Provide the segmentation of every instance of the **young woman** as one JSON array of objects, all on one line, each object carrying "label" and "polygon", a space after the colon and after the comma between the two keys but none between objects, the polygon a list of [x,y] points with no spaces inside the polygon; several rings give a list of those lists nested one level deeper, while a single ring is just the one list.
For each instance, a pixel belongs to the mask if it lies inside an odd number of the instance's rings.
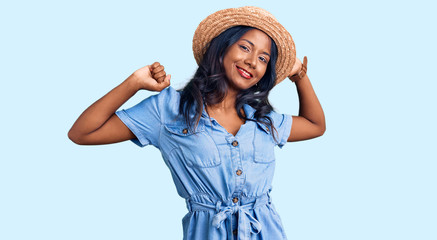
[{"label": "young woman", "polygon": [[[286,239],[280,218],[270,198],[271,184],[275,167],[274,146],[282,147],[286,142],[305,140],[321,136],[326,131],[324,113],[306,73],[307,58],[303,64],[296,57],[294,43],[290,35],[269,12],[256,7],[243,7],[222,10],[212,14],[201,22],[195,33],[193,41],[193,51],[199,67],[194,76],[183,89],[176,90],[170,86],[170,76],[165,73],[163,66],[158,63],[138,69],[123,82],[84,111],[67,134],[74,143],[86,145],[107,144],[129,140],[142,147],[150,144],[158,148],[170,170],[179,195],[186,200],[188,211],[183,220],[184,239]],[[299,116],[275,113],[268,100],[269,91],[288,76],[296,84],[300,103]],[[140,89],[160,92],[125,110],[116,110]]]}]

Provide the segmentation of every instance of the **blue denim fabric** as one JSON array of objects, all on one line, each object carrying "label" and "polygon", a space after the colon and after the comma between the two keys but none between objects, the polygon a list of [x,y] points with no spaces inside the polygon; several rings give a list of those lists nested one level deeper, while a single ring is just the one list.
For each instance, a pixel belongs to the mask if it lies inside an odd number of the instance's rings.
[{"label": "blue denim fabric", "polygon": [[[277,143],[273,138],[271,132],[262,124],[249,121],[243,124],[235,136],[227,132],[215,119],[211,118],[203,111],[198,127],[191,133],[178,112],[180,93],[170,86],[159,93],[145,99],[131,108],[117,111],[116,114],[132,132],[136,135],[137,139],[131,139],[138,146],[143,147],[150,144],[158,148],[161,152],[163,159],[169,168],[178,193],[182,198],[186,200],[188,212],[182,219],[184,239],[189,240],[216,240],[235,239],[242,240],[265,239],[287,239],[280,218],[270,198],[271,185],[275,167],[274,146],[282,147],[286,143],[291,130],[292,120],[291,115],[277,113],[273,111],[269,114],[277,131]],[[243,108],[247,117],[253,119],[255,109],[246,104]],[[241,175],[237,174],[237,170],[241,170]]]}]

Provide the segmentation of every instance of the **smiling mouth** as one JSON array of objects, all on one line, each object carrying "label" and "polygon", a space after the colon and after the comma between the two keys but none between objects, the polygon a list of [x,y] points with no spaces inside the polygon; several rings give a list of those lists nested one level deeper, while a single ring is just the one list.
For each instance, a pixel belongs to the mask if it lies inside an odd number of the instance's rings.
[{"label": "smiling mouth", "polygon": [[253,75],[249,72],[248,72],[242,68],[241,68],[237,66],[236,65],[237,70],[240,74],[243,77],[247,79],[249,79],[253,77]]}]

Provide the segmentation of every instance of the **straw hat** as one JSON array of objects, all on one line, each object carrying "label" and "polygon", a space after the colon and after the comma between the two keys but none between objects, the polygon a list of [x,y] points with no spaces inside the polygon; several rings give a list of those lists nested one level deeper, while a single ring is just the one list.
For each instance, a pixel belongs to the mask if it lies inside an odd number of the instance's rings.
[{"label": "straw hat", "polygon": [[246,7],[231,8],[218,11],[210,15],[201,22],[194,33],[193,42],[193,51],[197,64],[199,65],[210,41],[229,28],[240,25],[249,26],[254,27],[264,32],[271,37],[276,44],[278,49],[278,55],[276,65],[276,85],[290,75],[295,61],[296,54],[294,42],[290,34],[276,19],[272,14],[262,8],[251,6],[244,6]]}]

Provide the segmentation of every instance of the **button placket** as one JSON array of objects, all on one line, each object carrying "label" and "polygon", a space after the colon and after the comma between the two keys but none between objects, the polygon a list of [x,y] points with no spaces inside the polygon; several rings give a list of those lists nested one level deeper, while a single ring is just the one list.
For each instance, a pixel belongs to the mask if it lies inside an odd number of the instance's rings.
[{"label": "button placket", "polygon": [[226,138],[228,143],[230,146],[231,157],[232,165],[232,169],[233,173],[232,173],[235,177],[235,187],[234,192],[237,193],[242,191],[244,187],[245,178],[243,172],[243,165],[240,154],[240,146],[241,148],[239,141],[234,137],[229,137],[227,138]]}]

